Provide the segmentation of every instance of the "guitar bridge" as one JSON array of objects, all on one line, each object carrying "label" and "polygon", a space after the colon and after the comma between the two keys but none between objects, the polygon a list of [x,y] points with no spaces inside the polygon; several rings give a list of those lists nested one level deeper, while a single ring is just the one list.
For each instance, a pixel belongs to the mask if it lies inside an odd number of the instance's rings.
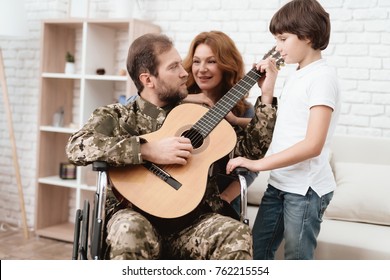
[{"label": "guitar bridge", "polygon": [[178,190],[182,185],[182,184],[171,176],[171,175],[155,164],[151,162],[147,162],[142,165],[159,178],[164,181],[169,185],[176,190]]}]

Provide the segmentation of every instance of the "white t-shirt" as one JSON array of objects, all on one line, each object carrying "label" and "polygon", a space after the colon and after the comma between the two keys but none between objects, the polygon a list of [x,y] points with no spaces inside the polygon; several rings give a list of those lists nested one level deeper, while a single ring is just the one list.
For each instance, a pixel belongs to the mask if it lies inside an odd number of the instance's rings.
[{"label": "white t-shirt", "polygon": [[325,105],[331,107],[333,111],[326,141],[320,155],[296,164],[286,167],[272,170],[270,174],[269,184],[282,191],[305,195],[310,186],[320,197],[334,190],[336,186],[335,180],[329,162],[329,146],[334,133],[340,111],[341,101],[338,80],[335,71],[327,65],[325,59],[320,59],[294,72],[286,81],[279,99],[277,119],[273,136],[272,142],[269,149],[269,154],[277,153],[286,149],[301,141],[305,138],[310,112],[310,108],[316,105]]}]

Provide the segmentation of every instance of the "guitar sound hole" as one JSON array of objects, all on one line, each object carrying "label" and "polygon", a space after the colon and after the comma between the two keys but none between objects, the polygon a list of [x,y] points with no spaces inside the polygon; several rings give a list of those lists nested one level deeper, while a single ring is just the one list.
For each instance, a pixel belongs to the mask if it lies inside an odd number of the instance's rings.
[{"label": "guitar sound hole", "polygon": [[194,129],[192,129],[185,131],[181,136],[191,139],[190,140],[192,145],[195,149],[200,147],[201,146],[202,146],[204,140],[202,136],[198,131]]}]

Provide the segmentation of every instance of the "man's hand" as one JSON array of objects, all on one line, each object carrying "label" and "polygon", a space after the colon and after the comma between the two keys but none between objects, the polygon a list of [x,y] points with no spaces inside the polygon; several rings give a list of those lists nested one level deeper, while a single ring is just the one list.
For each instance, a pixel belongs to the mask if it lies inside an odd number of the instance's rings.
[{"label": "man's hand", "polygon": [[143,159],[157,164],[176,164],[185,165],[191,157],[193,149],[190,139],[183,137],[169,137],[158,141],[145,143],[141,145],[141,154]]}]

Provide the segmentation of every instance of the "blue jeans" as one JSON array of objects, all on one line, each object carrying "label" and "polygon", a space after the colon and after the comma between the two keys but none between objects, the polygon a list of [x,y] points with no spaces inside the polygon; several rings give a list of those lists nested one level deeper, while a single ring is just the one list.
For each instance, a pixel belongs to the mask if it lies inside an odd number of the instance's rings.
[{"label": "blue jeans", "polygon": [[254,259],[274,259],[275,253],[284,238],[285,240],[285,246],[284,259],[313,259],[323,215],[327,207],[333,196],[333,191],[321,197],[319,197],[310,187],[305,196],[281,191],[269,185],[263,197],[257,214],[253,228],[254,250]]}]

